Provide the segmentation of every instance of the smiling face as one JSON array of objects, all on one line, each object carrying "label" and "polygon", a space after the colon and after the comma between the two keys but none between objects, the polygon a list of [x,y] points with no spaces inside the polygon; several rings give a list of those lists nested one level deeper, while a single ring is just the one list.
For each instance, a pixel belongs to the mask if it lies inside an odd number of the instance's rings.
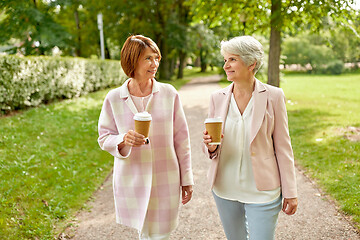
[{"label": "smiling face", "polygon": [[159,66],[160,56],[149,47],[146,47],[140,56],[137,63],[134,73],[134,78],[140,80],[146,80],[154,78],[156,73]]},{"label": "smiling face", "polygon": [[244,62],[240,57],[239,55],[224,53],[224,64],[223,68],[226,72],[227,78],[230,81],[240,81],[245,79],[246,80],[250,78],[253,75],[252,72],[254,65],[254,64],[250,66],[246,66]]}]

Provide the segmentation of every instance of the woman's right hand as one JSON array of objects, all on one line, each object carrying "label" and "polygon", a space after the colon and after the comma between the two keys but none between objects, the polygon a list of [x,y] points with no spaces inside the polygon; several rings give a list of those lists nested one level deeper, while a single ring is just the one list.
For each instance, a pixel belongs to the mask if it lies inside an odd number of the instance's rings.
[{"label": "woman's right hand", "polygon": [[[204,130],[203,133],[203,141],[211,154],[213,152],[216,150],[217,146],[218,145],[210,145],[208,144],[212,142],[211,136],[209,135],[208,134],[207,130]],[[222,136],[223,138],[223,135]]]},{"label": "woman's right hand", "polygon": [[146,142],[146,140],[144,136],[143,135],[136,132],[132,130],[130,130],[125,134],[123,142],[126,145],[134,147],[138,147],[145,144]]}]

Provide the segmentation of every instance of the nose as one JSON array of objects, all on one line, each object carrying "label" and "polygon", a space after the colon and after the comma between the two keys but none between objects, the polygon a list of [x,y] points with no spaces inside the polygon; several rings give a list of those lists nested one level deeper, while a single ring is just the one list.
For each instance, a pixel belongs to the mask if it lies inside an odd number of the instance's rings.
[{"label": "nose", "polygon": [[223,69],[225,69],[229,67],[229,66],[226,61],[223,66]]},{"label": "nose", "polygon": [[158,67],[159,65],[159,61],[157,59],[153,59],[151,62],[151,66],[154,67]]}]

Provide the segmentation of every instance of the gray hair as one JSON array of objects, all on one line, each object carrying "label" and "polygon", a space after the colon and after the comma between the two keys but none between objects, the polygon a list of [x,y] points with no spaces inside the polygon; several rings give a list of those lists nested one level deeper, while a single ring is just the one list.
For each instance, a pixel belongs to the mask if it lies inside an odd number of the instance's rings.
[{"label": "gray hair", "polygon": [[256,62],[256,65],[253,71],[254,74],[259,70],[263,63],[264,55],[263,47],[261,43],[252,36],[241,36],[230,39],[229,41],[221,41],[221,54],[224,55],[224,53],[232,54],[237,55],[242,59],[247,66],[249,66]]}]

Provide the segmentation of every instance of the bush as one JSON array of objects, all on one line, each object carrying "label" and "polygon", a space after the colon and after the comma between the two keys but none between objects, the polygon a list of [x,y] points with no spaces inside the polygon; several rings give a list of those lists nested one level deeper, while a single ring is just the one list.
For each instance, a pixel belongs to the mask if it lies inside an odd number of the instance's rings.
[{"label": "bush", "polygon": [[327,73],[331,74],[338,75],[342,73],[344,68],[344,63],[340,60],[336,60],[329,62],[327,65],[326,69]]},{"label": "bush", "polygon": [[42,103],[46,103],[58,99],[78,97],[85,94],[112,86],[119,85],[125,80],[125,74],[121,71],[120,61],[105,60],[93,60],[77,58],[29,57],[6,56],[0,56],[0,114],[14,110],[37,106]]}]

